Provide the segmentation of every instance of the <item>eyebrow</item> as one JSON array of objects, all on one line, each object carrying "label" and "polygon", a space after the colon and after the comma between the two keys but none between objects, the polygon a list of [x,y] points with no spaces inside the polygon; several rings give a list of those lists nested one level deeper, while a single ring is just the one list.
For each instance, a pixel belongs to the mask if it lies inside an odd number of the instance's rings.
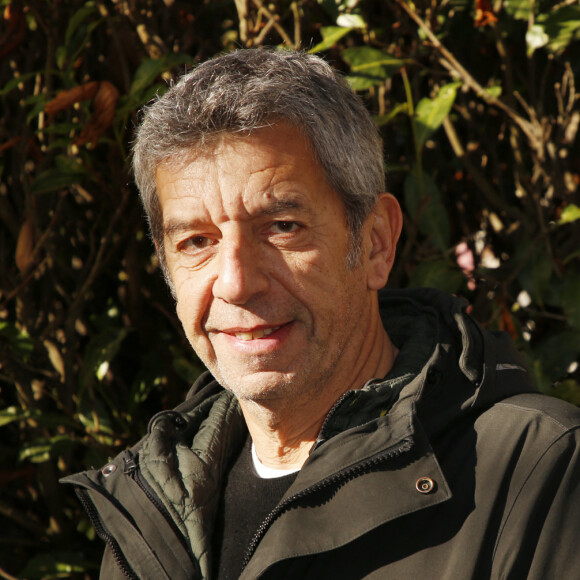
[{"label": "eyebrow", "polygon": [[257,215],[260,216],[271,216],[279,214],[289,210],[300,210],[304,209],[305,205],[296,199],[290,199],[288,200],[276,200],[268,206],[259,211]]},{"label": "eyebrow", "polygon": [[[254,217],[275,216],[290,210],[303,210],[306,206],[296,199],[289,199],[285,200],[275,200],[266,207],[258,211]],[[177,234],[193,230],[204,223],[202,220],[193,219],[189,220],[172,219],[163,224],[163,230],[164,236],[171,237]]]}]

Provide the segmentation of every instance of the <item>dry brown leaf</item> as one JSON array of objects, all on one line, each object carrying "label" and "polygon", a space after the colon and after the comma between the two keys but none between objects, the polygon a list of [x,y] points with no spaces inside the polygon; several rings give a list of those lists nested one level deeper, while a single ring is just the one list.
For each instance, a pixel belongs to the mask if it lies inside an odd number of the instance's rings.
[{"label": "dry brown leaf", "polygon": [[65,380],[65,367],[64,360],[58,347],[55,343],[47,339],[43,341],[43,343],[47,351],[48,356],[53,367],[59,375],[63,384]]},{"label": "dry brown leaf", "polygon": [[115,111],[119,98],[119,92],[115,86],[107,81],[102,81],[95,96],[93,104],[93,113],[87,124],[75,141],[75,145],[83,145],[90,142],[92,146],[95,146],[99,139],[111,125],[114,119]]},{"label": "dry brown leaf", "polygon": [[19,271],[22,273],[28,268],[32,261],[35,239],[33,222],[29,219],[26,219],[22,225],[19,234],[15,254],[15,261]]},{"label": "dry brown leaf", "polygon": [[490,0],[476,0],[476,6],[474,22],[474,27],[482,27],[494,24],[499,20],[493,12],[493,9]]},{"label": "dry brown leaf", "polygon": [[22,137],[13,137],[1,145],[0,146],[0,153],[14,146],[21,140],[22,140]]},{"label": "dry brown leaf", "polygon": [[10,4],[5,8],[3,17],[6,22],[5,32],[0,41],[0,59],[11,53],[22,41],[26,32],[26,20],[24,15],[24,11],[22,6],[18,4]]},{"label": "dry brown leaf", "polygon": [[80,85],[68,90],[62,91],[51,101],[45,105],[45,112],[50,115],[53,115],[62,110],[69,108],[77,102],[88,100],[94,98],[98,91],[100,83],[97,81],[92,81],[83,85]]},{"label": "dry brown leaf", "polygon": [[511,314],[506,306],[502,304],[499,321],[499,329],[503,331],[508,333],[514,340],[518,338],[518,333],[515,327]]},{"label": "dry brown leaf", "polygon": [[21,468],[17,469],[12,467],[0,470],[0,487],[4,488],[9,483],[24,477],[25,483],[33,483],[38,468],[37,464],[31,463]]}]

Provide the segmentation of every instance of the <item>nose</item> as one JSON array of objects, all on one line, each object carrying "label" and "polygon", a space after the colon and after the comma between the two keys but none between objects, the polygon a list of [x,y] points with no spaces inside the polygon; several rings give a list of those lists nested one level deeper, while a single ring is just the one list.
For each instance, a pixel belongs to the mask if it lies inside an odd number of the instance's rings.
[{"label": "nose", "polygon": [[217,270],[213,286],[213,296],[231,304],[245,304],[253,297],[268,291],[270,284],[268,275],[264,268],[264,262],[260,253],[258,244],[240,237],[236,239],[221,242],[216,262]]}]

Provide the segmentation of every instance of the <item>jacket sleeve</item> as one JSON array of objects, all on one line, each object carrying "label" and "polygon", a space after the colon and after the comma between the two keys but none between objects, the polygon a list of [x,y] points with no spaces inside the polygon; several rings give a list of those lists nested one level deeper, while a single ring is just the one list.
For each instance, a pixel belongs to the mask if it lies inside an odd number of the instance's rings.
[{"label": "jacket sleeve", "polygon": [[544,452],[538,448],[536,459],[510,511],[498,542],[494,561],[492,578],[526,578],[530,580],[541,580],[561,578],[580,580],[580,551],[578,544],[580,537],[580,428],[576,427],[566,432],[549,446]]}]

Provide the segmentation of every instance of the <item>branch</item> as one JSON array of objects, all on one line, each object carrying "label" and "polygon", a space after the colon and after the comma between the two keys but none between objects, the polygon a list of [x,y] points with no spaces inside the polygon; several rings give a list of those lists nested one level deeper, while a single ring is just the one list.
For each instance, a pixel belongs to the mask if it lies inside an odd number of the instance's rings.
[{"label": "branch", "polygon": [[301,30],[300,17],[298,5],[296,1],[293,1],[290,6],[291,10],[293,14],[294,22],[294,49],[299,50],[301,46]]},{"label": "branch", "polygon": [[158,59],[169,52],[168,51],[163,41],[158,35],[150,33],[146,25],[138,12],[135,8],[133,4],[123,0],[113,0],[113,3],[120,13],[128,17],[135,27],[135,29],[143,45],[151,59]]},{"label": "branch", "polygon": [[7,572],[0,568],[0,578],[3,578],[7,580],[18,580],[18,578],[11,575]]},{"label": "branch", "polygon": [[253,0],[254,5],[266,15],[266,16],[272,24],[280,36],[283,40],[290,48],[295,49],[296,47],[293,42],[283,28],[277,21],[277,15],[272,14],[263,4],[262,0]]},{"label": "branch", "polygon": [[248,40],[248,16],[247,0],[235,0],[236,9],[238,13],[238,17],[240,22],[239,27],[240,39],[245,45]]},{"label": "branch", "polygon": [[22,528],[36,536],[43,537],[46,535],[46,531],[45,526],[18,510],[13,505],[0,499],[0,514],[16,523]]},{"label": "branch", "polygon": [[472,76],[443,44],[439,40],[427,25],[410,6],[405,0],[390,0],[397,4],[417,25],[426,35],[434,47],[442,56],[441,64],[453,74],[460,78],[464,84],[470,88],[481,98],[487,103],[496,107],[503,111],[522,131],[528,139],[532,148],[538,151],[543,150],[542,130],[541,126],[531,123],[520,116],[514,110],[499,99],[491,94],[475,80]]},{"label": "branch", "polygon": [[472,177],[475,183],[486,199],[492,206],[507,213],[517,217],[515,208],[504,202],[486,178],[472,162],[468,158],[452,123],[449,116],[443,121],[443,126],[451,146],[456,156],[464,165],[466,169]]}]

